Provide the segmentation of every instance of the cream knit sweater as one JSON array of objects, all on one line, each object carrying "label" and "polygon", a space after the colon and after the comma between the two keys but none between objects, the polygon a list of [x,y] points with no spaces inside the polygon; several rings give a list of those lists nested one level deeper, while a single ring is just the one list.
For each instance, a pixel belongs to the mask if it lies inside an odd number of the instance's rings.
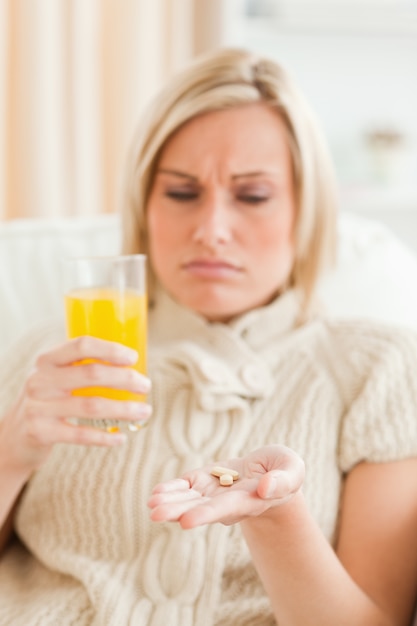
[{"label": "cream knit sweater", "polygon": [[[305,496],[313,515],[330,543],[335,539],[343,474],[363,459],[380,462],[417,455],[417,338],[410,332],[393,330],[363,322],[327,322],[319,318],[296,330],[294,325],[297,309],[295,294],[289,292],[268,307],[248,313],[228,326],[208,323],[195,314],[182,309],[162,293],[151,317],[150,340],[154,414],[148,427],[130,437],[128,443],[117,450],[57,445],[46,465],[31,479],[19,508],[15,526],[22,542],[14,544],[0,560],[0,626],[272,626],[275,622],[238,526],[215,525],[183,532],[176,523],[151,524],[146,502],[154,484],[211,461],[242,455],[268,442],[279,442],[294,448],[306,461]],[[52,328],[39,330],[15,348],[3,368],[0,383],[0,415],[12,401],[37,352],[63,337]]]}]

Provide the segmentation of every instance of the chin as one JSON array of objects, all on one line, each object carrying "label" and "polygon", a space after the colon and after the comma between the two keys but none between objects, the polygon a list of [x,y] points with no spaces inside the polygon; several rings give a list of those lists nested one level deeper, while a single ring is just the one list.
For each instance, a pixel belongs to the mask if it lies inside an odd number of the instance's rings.
[{"label": "chin", "polygon": [[[254,294],[253,290],[247,289],[244,290],[234,289],[229,285],[218,285],[214,288],[209,289],[206,284],[203,289],[193,289],[188,286],[184,289],[178,290],[171,290],[171,294],[177,302],[189,309],[197,313],[211,322],[221,322],[226,323],[239,316],[253,309],[266,305],[275,298],[277,291],[267,294]],[[248,297],[248,290],[251,297]]]},{"label": "chin", "polygon": [[196,311],[209,322],[214,323],[227,323],[239,316],[242,312],[235,312],[237,311],[231,312],[232,311],[224,312],[218,312],[214,313],[205,311]]}]

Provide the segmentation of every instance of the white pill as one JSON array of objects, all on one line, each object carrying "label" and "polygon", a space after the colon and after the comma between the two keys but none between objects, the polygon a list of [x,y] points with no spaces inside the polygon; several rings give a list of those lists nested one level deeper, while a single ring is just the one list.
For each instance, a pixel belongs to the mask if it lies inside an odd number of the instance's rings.
[{"label": "white pill", "polygon": [[222,486],[229,486],[233,484],[234,480],[232,475],[224,473],[219,477],[219,481]]},{"label": "white pill", "polygon": [[239,473],[235,470],[228,468],[220,466],[215,466],[211,469],[211,473],[213,476],[220,477],[225,474],[230,475],[232,476],[233,480],[237,480],[239,477]]}]

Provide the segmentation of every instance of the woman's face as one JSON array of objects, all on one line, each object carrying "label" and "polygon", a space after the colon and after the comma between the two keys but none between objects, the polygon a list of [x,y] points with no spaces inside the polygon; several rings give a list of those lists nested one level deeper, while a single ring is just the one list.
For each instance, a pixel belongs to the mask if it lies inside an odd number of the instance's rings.
[{"label": "woman's face", "polygon": [[222,111],[211,112],[192,119],[177,131],[166,144],[160,157],[147,208],[150,260],[158,280],[176,301],[213,321],[226,321],[253,308],[267,304],[285,284],[291,271],[294,255],[293,235],[295,215],[294,186],[290,154],[284,124],[278,114],[262,104],[252,104]]}]

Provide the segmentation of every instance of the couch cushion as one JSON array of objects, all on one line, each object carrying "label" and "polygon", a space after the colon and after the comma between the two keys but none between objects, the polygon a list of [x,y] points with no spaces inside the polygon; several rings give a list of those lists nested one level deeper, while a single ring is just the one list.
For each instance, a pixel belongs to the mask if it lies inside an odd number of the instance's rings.
[{"label": "couch cushion", "polygon": [[338,317],[365,317],[389,323],[404,325],[417,330],[417,255],[385,225],[380,222],[350,213],[344,213],[340,215],[338,232],[339,234],[337,267],[322,281],[321,292],[329,313]]},{"label": "couch cushion", "polygon": [[120,251],[120,227],[118,215],[102,215],[90,217],[20,219],[0,224],[0,351],[6,348],[20,333],[25,331],[32,324],[49,317],[55,317],[63,313],[63,297],[61,283],[62,271],[61,260],[69,256],[114,254]]}]

